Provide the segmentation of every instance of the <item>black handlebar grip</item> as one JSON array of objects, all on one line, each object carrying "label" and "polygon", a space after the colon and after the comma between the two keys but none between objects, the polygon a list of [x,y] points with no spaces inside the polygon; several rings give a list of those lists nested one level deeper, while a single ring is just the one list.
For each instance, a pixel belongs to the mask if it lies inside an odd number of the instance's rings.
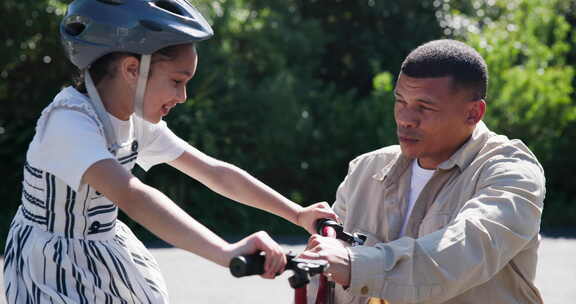
[{"label": "black handlebar grip", "polygon": [[241,277],[255,275],[259,275],[264,273],[265,256],[259,253],[254,254],[234,257],[231,261],[229,266],[231,274],[236,277]]}]

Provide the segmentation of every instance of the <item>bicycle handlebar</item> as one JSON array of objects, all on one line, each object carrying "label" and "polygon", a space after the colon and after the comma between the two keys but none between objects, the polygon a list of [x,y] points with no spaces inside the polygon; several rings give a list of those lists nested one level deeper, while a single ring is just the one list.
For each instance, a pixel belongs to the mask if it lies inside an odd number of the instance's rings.
[{"label": "bicycle handlebar", "polygon": [[[234,257],[231,261],[229,266],[231,274],[236,277],[241,277],[255,275],[259,275],[264,273],[265,256],[259,253],[255,253],[257,254],[246,255]],[[288,254],[286,256],[288,259]]]},{"label": "bicycle handlebar", "polygon": [[316,222],[316,230],[320,235],[325,235],[326,228],[331,228],[335,231],[336,235],[335,237],[340,240],[344,241],[353,246],[361,245],[366,241],[366,236],[361,234],[356,233],[352,234],[345,232],[343,226],[339,224],[335,221],[330,219],[321,219]]},{"label": "bicycle handlebar", "polygon": [[[310,277],[324,272],[328,267],[328,262],[321,260],[307,260],[298,258],[292,253],[286,253],[287,263],[283,271],[290,270],[294,271],[294,275],[289,278],[290,284],[293,288],[299,288],[305,285],[310,281]],[[259,275],[264,273],[265,256],[260,253],[245,255],[234,257],[229,264],[229,268],[232,275],[239,278],[254,275]],[[316,229],[320,235],[327,235],[329,229],[334,229],[336,238],[345,241],[352,245],[362,245],[366,237],[357,233],[351,234],[344,232],[342,225],[330,219],[319,219],[316,224]]]},{"label": "bicycle handlebar", "polygon": [[[254,275],[259,275],[264,273],[265,256],[260,253],[254,253],[256,254],[245,255],[234,257],[231,261],[229,267],[233,276],[238,277],[242,277]],[[287,263],[283,271],[290,270],[305,270],[311,274],[309,275],[314,275],[318,273],[322,273],[327,266],[328,265],[326,261],[316,260],[309,260],[298,258],[292,253],[286,253]]]},{"label": "bicycle handlebar", "polygon": [[[304,286],[310,282],[310,277],[324,272],[328,268],[328,264],[326,261],[318,260],[308,260],[297,258],[293,253],[287,253],[286,257],[288,261],[283,271],[290,270],[294,271],[294,275],[288,279],[292,288],[299,288]],[[231,261],[229,267],[232,275],[239,278],[242,277],[254,275],[259,275],[264,273],[265,256],[260,253],[259,253],[234,257]]]}]

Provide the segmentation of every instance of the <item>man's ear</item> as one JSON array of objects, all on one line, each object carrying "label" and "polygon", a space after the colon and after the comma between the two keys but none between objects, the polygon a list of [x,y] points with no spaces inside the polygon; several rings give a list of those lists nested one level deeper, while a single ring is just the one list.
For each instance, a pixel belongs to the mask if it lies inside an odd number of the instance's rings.
[{"label": "man's ear", "polygon": [[120,59],[118,66],[118,71],[121,77],[130,85],[135,87],[137,83],[139,72],[140,61],[136,57],[132,56],[127,56]]},{"label": "man's ear", "polygon": [[473,125],[477,124],[480,120],[481,121],[485,113],[486,109],[486,102],[482,99],[476,101],[472,101],[469,109],[468,110],[466,119],[466,123]]}]

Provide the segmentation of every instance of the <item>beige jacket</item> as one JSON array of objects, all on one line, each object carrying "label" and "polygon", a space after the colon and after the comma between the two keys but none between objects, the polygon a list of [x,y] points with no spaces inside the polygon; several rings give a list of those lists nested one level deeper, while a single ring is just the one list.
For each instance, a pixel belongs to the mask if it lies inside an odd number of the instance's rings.
[{"label": "beige jacket", "polygon": [[484,122],[479,122],[470,140],[449,159],[441,164],[421,193],[415,204],[404,236],[399,235],[408,205],[406,195],[409,191],[412,160],[402,157],[399,146],[391,146],[362,155],[351,162],[347,176],[338,189],[334,209],[343,221],[346,231],[364,233],[369,237],[365,246],[349,248],[351,263],[351,284],[347,290],[337,287],[337,303],[366,303],[369,296],[384,299],[389,303],[491,303],[542,303],[540,293],[534,285],[539,241],[539,231],[545,191],[545,179],[543,170],[536,158],[523,143],[489,131]]}]

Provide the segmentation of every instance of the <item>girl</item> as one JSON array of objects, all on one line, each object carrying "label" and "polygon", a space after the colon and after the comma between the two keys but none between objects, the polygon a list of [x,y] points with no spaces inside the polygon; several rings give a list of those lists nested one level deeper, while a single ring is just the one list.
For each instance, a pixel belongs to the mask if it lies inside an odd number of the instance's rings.
[{"label": "girl", "polygon": [[229,244],[190,217],[159,191],[144,184],[129,173],[135,163],[146,170],[159,163],[167,163],[226,197],[276,214],[313,232],[313,223],[320,217],[336,218],[325,203],[303,208],[285,198],[237,167],[212,158],[195,149],[172,133],[162,119],[175,105],[186,101],[186,84],[195,74],[197,56],[194,43],[211,37],[213,31],[197,10],[184,0],[76,0],[70,6],[60,28],[61,36],[68,57],[82,72],[85,79],[81,86],[64,88],[43,112],[37,123],[36,133],[28,149],[24,171],[22,203],[13,221],[6,246],[4,272],[5,291],[9,303],[167,303],[168,298],[164,281],[153,258],[125,225],[117,220],[118,208],[167,242],[225,266],[233,256],[261,251],[266,253],[265,277],[272,278],[286,263],[280,247],[264,232],[255,233],[236,243]]}]

